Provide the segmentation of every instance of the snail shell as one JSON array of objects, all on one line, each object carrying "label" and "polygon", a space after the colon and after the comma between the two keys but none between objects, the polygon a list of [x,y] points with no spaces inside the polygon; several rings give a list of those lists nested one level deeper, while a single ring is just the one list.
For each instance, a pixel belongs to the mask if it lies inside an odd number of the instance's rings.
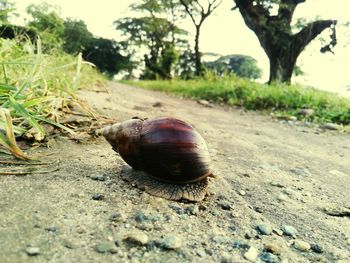
[{"label": "snail shell", "polygon": [[173,200],[186,199],[193,201],[198,201],[203,199],[207,193],[208,180],[208,176],[213,176],[209,165],[210,159],[207,146],[201,135],[191,126],[183,121],[173,118],[164,117],[150,120],[133,119],[107,127],[102,130],[102,134],[126,163],[136,170],[140,170],[148,174],[139,184],[151,194]]}]

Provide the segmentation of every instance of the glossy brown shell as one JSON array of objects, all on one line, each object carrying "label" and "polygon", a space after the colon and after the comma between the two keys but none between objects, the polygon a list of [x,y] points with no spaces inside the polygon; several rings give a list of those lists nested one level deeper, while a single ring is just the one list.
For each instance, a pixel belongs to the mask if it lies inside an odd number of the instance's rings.
[{"label": "glossy brown shell", "polygon": [[191,126],[183,121],[173,118],[168,118],[164,117],[150,120],[133,119],[119,124],[116,124],[104,130],[103,134],[112,146],[129,165],[135,169],[143,171],[155,178],[162,181],[180,184],[199,181],[205,178],[211,174],[209,166],[210,159],[207,146],[201,135]]}]

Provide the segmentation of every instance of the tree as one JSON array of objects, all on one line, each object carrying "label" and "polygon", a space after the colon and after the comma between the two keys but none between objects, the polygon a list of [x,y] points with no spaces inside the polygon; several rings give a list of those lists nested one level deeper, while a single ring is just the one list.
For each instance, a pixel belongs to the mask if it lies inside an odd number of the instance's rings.
[{"label": "tree", "polygon": [[37,33],[35,30],[22,26],[21,26],[10,24],[5,23],[0,25],[0,37],[3,38],[12,39],[20,37],[22,37],[25,39],[29,38],[30,40],[34,42],[35,41],[37,37]]},{"label": "tree", "polygon": [[28,24],[28,26],[34,28],[39,34],[41,38],[44,47],[49,50],[55,47],[60,47],[62,44],[62,38],[64,31],[64,20],[60,17],[56,8],[44,2],[38,5],[31,4],[28,7],[26,12],[32,16],[32,20]]},{"label": "tree", "polygon": [[130,55],[122,55],[121,52],[123,48],[122,45],[113,40],[102,38],[93,38],[84,48],[83,54],[83,58],[88,61],[96,65],[96,66],[101,72],[106,74],[110,77],[118,73],[123,70],[131,71],[134,67],[133,63],[130,60]]},{"label": "tree", "polygon": [[66,19],[64,22],[64,30],[62,35],[63,43],[63,48],[65,52],[72,54],[76,54],[84,50],[85,47],[89,45],[89,41],[90,43],[93,39],[93,35],[92,34],[87,28],[86,24],[81,20]]},{"label": "tree", "polygon": [[199,44],[200,32],[202,25],[206,18],[210,16],[217,7],[221,4],[221,0],[206,0],[207,4],[205,7],[201,0],[179,0],[181,4],[185,9],[186,13],[188,14],[192,21],[195,27],[195,44],[194,48],[195,62],[195,69],[196,69],[195,73],[198,77],[203,74],[203,69],[201,61],[201,54],[199,50]]},{"label": "tree", "polygon": [[148,16],[136,17],[128,17],[120,19],[114,22],[117,30],[120,30],[124,35],[128,37],[128,42],[139,47],[141,46],[148,49],[148,53],[144,55],[145,69],[142,78],[152,79],[159,78],[170,78],[172,70],[177,58],[175,47],[180,41],[180,36],[185,34],[187,31],[182,30],[162,15],[171,9],[176,7],[171,5],[172,0],[143,0],[142,4],[131,5],[131,10],[149,14]]},{"label": "tree", "polygon": [[216,60],[212,62],[206,62],[205,65],[207,68],[216,72],[219,74],[229,73],[233,73],[240,77],[252,79],[257,79],[261,77],[261,70],[256,64],[257,61],[252,57],[238,54],[236,55],[232,55],[222,56]]},{"label": "tree", "polygon": [[0,26],[3,23],[8,23],[8,21],[10,13],[12,13],[14,9],[14,4],[11,2],[7,0],[0,0]]},{"label": "tree", "polygon": [[[294,68],[298,57],[305,47],[322,32],[329,27],[333,30],[332,38],[330,44],[321,49],[322,52],[328,51],[336,44],[335,33],[336,20],[319,20],[305,24],[302,27],[297,33],[293,33],[291,25],[293,15],[295,10],[298,5],[307,0],[234,0],[236,5],[233,9],[238,8],[246,24],[256,35],[262,47],[269,58],[270,66],[270,72],[269,83],[276,81],[290,83]],[[273,7],[277,7],[277,15],[270,12]]]}]

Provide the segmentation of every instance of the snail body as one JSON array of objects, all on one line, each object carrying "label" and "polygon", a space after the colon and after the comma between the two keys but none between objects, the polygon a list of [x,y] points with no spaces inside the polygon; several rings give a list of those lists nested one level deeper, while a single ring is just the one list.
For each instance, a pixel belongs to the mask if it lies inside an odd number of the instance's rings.
[{"label": "snail body", "polygon": [[207,193],[208,177],[212,175],[209,164],[210,160],[208,149],[204,140],[200,134],[191,126],[183,121],[173,118],[164,117],[150,120],[133,119],[107,127],[102,130],[102,134],[111,145],[114,150],[119,153],[123,160],[135,170],[140,170],[146,173],[148,178],[142,182],[142,187],[151,194],[173,200],[186,199],[193,201],[198,201],[203,199]]}]

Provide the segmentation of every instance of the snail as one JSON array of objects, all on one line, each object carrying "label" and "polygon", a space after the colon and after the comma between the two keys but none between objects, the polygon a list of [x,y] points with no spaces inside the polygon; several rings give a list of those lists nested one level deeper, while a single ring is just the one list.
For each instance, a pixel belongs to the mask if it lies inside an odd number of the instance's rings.
[{"label": "snail", "polygon": [[200,134],[191,126],[185,122],[175,118],[164,117],[147,120],[137,118],[129,120],[106,127],[102,129],[102,134],[116,152],[120,155],[123,160],[135,170],[142,171],[144,175],[137,179],[136,184],[150,194],[156,196],[171,200],[178,200],[185,199],[191,201],[201,201],[208,193],[208,177],[214,177],[209,165],[210,157],[206,143]]}]

